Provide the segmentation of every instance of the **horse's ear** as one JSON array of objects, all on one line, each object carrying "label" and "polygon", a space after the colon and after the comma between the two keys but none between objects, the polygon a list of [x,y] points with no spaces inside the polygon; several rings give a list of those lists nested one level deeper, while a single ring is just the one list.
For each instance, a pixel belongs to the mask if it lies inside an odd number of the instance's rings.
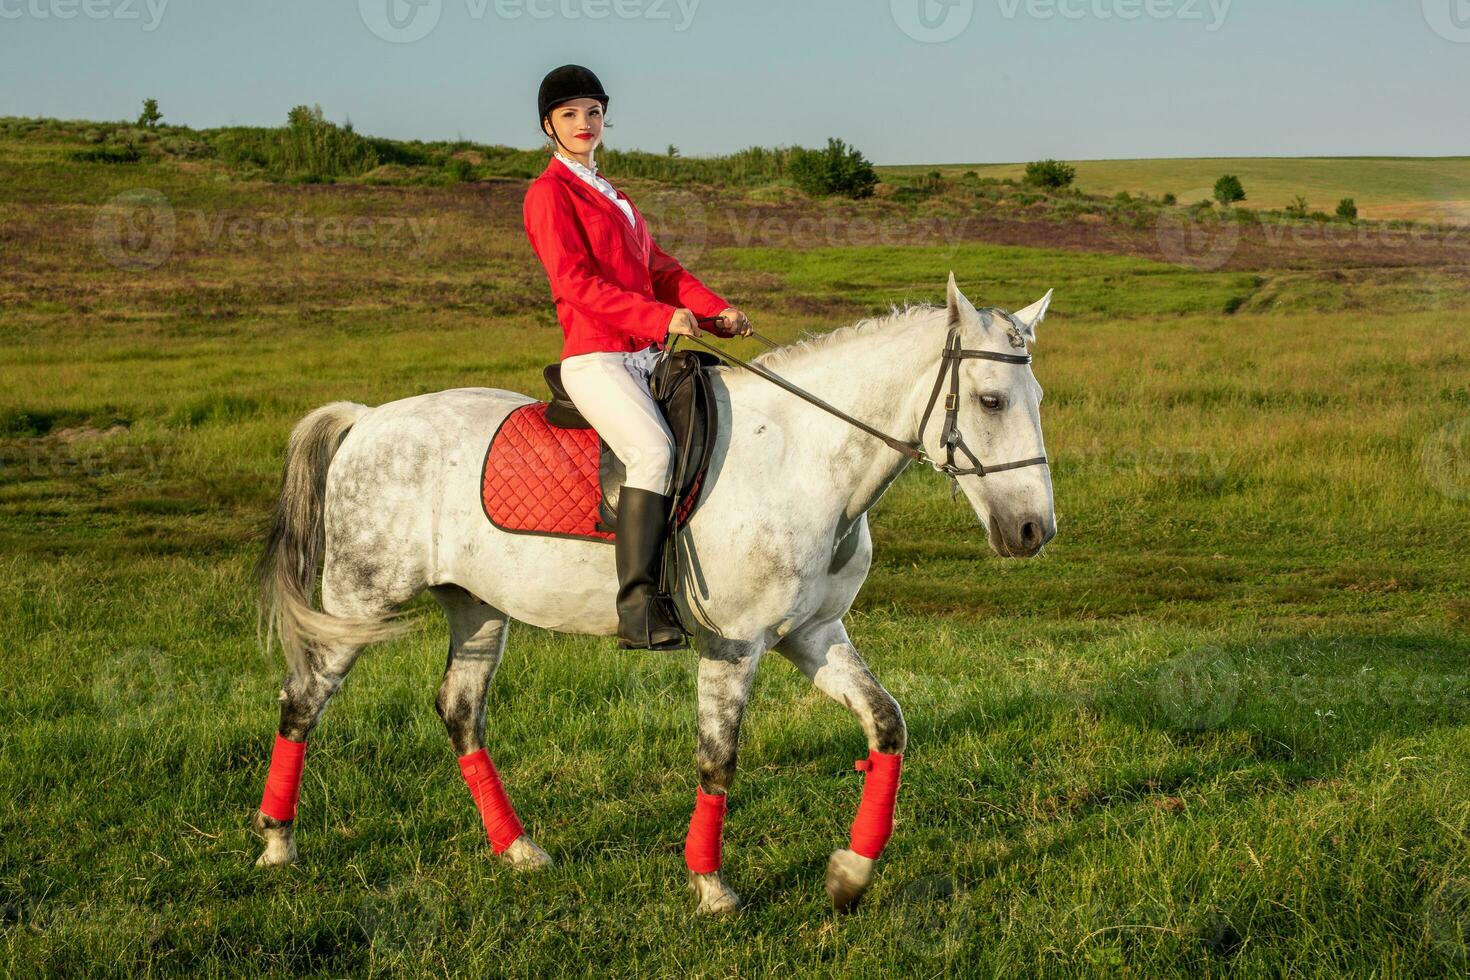
[{"label": "horse's ear", "polygon": [[1024,309],[1012,315],[1019,326],[1022,337],[1029,343],[1035,343],[1035,328],[1042,321],[1049,306],[1053,291],[1049,289],[1042,298]]},{"label": "horse's ear", "polygon": [[956,332],[964,321],[978,320],[978,313],[975,308],[959,289],[952,270],[949,275],[947,287],[947,322],[950,332]]}]

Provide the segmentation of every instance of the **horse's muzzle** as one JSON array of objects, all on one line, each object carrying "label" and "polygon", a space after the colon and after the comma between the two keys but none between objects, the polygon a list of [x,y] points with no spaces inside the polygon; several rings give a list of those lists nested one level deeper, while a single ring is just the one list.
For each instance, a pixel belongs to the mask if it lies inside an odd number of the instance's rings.
[{"label": "horse's muzzle", "polygon": [[989,540],[992,547],[1001,557],[1033,557],[1056,535],[1055,517],[1050,514],[1033,514],[1014,517],[1004,517],[992,514],[988,523]]}]

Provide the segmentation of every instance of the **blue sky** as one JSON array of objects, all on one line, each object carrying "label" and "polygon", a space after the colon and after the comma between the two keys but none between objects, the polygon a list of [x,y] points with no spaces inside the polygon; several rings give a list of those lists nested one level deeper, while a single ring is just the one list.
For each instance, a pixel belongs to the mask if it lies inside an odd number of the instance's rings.
[{"label": "blue sky", "polygon": [[1170,156],[1470,155],[1470,0],[693,0],[0,0],[0,114],[105,119],[135,118],[144,97],[158,98],[167,121],[192,125],[281,124],[292,105],[318,103],[332,120],[350,118],[360,132],[401,138],[464,139],[528,147],[537,144],[535,92],[546,70],[569,61],[593,67],[613,96],[607,145],[661,151],[672,142],[687,155],[726,152],[750,145],[823,145],[828,135],[847,139],[876,163],[968,162]]}]

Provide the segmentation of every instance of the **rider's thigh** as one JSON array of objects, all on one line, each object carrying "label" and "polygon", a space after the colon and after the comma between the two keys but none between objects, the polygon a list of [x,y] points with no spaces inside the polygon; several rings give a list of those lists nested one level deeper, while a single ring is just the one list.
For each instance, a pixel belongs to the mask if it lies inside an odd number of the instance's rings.
[{"label": "rider's thigh", "polygon": [[620,353],[598,352],[566,358],[562,362],[562,381],[568,395],[583,415],[623,463],[626,471],[625,485],[665,494],[672,469],[674,440],[647,387],[630,373]]}]

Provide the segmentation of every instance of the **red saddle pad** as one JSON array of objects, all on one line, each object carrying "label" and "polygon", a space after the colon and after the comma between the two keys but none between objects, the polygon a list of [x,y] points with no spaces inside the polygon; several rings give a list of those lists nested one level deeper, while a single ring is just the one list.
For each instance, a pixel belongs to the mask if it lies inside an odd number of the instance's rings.
[{"label": "red saddle pad", "polygon": [[[614,533],[598,530],[600,438],[594,429],[563,429],[550,425],[544,417],[549,403],[537,402],[514,409],[504,419],[492,439],[485,458],[481,478],[481,502],[488,520],[503,531],[613,541]],[[686,523],[697,500],[703,475],[680,506],[677,524]]]}]

